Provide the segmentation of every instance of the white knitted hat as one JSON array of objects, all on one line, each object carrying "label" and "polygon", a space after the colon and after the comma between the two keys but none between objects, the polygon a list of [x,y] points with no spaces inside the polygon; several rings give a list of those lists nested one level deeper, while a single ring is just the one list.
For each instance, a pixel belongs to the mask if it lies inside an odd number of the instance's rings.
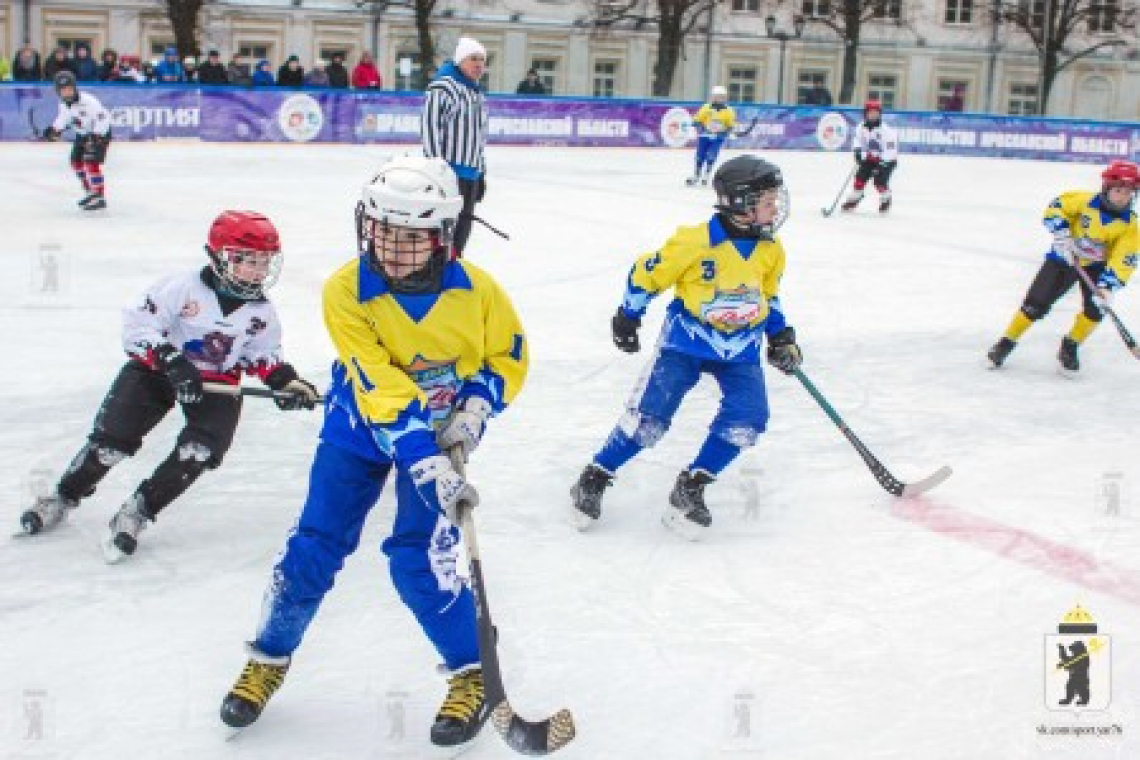
[{"label": "white knitted hat", "polygon": [[477,54],[486,57],[486,50],[484,46],[475,39],[466,37],[461,37],[458,41],[453,58],[453,60],[456,64],[460,63],[468,57]]}]

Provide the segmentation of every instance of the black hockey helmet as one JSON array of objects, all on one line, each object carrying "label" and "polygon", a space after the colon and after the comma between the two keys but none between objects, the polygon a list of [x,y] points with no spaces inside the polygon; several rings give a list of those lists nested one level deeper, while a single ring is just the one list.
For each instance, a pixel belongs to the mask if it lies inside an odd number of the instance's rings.
[{"label": "black hockey helmet", "polygon": [[755,155],[743,155],[732,158],[720,166],[713,176],[713,186],[718,201],[715,207],[721,212],[733,217],[746,216],[750,214],[761,194],[773,190],[777,191],[779,210],[777,217],[771,225],[752,225],[748,232],[757,236],[771,236],[786,220],[790,211],[789,199],[780,169],[770,162]]},{"label": "black hockey helmet", "polygon": [[[73,103],[78,100],[79,92],[75,74],[69,70],[61,70],[54,75],[53,82],[54,90],[59,97],[69,103]],[[60,93],[65,87],[71,87],[73,92],[73,96],[66,98]]]}]

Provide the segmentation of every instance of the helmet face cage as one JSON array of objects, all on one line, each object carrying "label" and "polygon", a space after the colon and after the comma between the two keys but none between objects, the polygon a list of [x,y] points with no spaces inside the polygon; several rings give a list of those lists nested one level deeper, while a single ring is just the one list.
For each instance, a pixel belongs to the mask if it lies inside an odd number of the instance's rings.
[{"label": "helmet face cage", "polygon": [[[1118,160],[1112,162],[1102,174],[1102,198],[1105,204],[1112,210],[1120,212],[1133,208],[1140,183],[1140,168],[1130,162]],[[1109,197],[1110,190],[1121,188],[1129,190],[1129,196],[1127,202],[1120,204],[1112,203]]]},{"label": "helmet face cage", "polygon": [[361,248],[371,269],[383,277],[394,292],[412,294],[433,292],[437,289],[447,262],[453,227],[446,222],[442,228],[419,228],[397,225],[368,216],[361,206],[358,210],[358,232]]},{"label": "helmet face cage", "polygon": [[235,246],[225,246],[218,250],[210,252],[211,266],[225,293],[244,300],[253,300],[263,298],[265,291],[278,281],[283,264],[283,258],[281,250],[260,250]]},{"label": "helmet face cage", "polygon": [[[65,70],[57,73],[54,78],[53,82],[53,86],[56,93],[64,102],[73,103],[77,101],[79,96],[77,81],[75,75],[69,71]],[[68,97],[63,95],[62,90],[67,87],[71,87],[72,92]]]},{"label": "helmet face cage", "polygon": [[731,183],[713,181],[720,200],[718,209],[734,217],[750,217],[766,192],[775,191],[777,211],[773,221],[763,224],[749,223],[750,231],[762,237],[771,237],[784,223],[790,215],[790,197],[779,170],[773,167],[771,171],[742,182]]}]

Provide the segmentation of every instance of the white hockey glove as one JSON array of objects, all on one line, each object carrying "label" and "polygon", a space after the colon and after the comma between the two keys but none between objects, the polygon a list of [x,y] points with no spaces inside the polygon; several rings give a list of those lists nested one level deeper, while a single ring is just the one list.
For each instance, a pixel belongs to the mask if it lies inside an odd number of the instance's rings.
[{"label": "white hockey glove", "polygon": [[1054,235],[1053,249],[1055,253],[1064,259],[1066,263],[1071,266],[1075,266],[1077,262],[1077,255],[1079,251],[1075,242],[1071,236],[1068,230],[1058,230]]},{"label": "white hockey glove", "polygon": [[1094,305],[1100,310],[1102,314],[1106,314],[1112,303],[1114,292],[1105,288],[1098,288],[1091,293],[1091,299]]},{"label": "white hockey glove", "polygon": [[470,455],[478,446],[485,429],[487,420],[491,417],[491,406],[486,400],[477,396],[470,396],[462,402],[461,406],[453,411],[437,434],[437,444],[441,450],[448,451],[458,446],[463,462],[468,461]]},{"label": "white hockey glove", "polygon": [[443,514],[454,524],[459,525],[458,510],[461,503],[473,509],[479,502],[477,491],[455,470],[446,456],[441,454],[421,459],[410,466],[409,471],[417,490],[432,508]]}]

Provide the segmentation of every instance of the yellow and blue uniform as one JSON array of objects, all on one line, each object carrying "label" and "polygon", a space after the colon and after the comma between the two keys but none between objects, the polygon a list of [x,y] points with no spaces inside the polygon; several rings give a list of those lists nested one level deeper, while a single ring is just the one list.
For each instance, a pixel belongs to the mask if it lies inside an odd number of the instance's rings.
[{"label": "yellow and blue uniform", "polygon": [[394,584],[450,670],[478,662],[472,594],[457,576],[459,532],[440,512],[433,491],[417,489],[407,471],[410,464],[439,453],[433,428],[469,395],[483,398],[497,414],[516,397],[526,377],[528,360],[524,331],[506,294],[490,276],[465,260],[447,263],[440,293],[413,295],[395,293],[362,257],[344,266],[330,277],[324,289],[324,320],[337,353],[321,437],[312,467],[306,504],[275,569],[256,643],[257,650],[275,658],[292,654],[348,554],[356,549],[366,516],[377,501],[389,472],[395,467],[397,512],[391,535],[383,542]]},{"label": "yellow and blue uniform", "polygon": [[[1107,291],[1118,291],[1126,285],[1136,268],[1140,246],[1136,214],[1132,209],[1112,210],[1106,206],[1102,194],[1094,192],[1069,192],[1056,196],[1043,212],[1043,224],[1052,234],[1067,232],[1073,241],[1078,263],[1098,288]],[[1105,316],[1093,300],[1093,293],[1078,277],[1076,272],[1056,250],[1050,249],[1045,256],[1045,260],[1031,284],[1020,308],[1011,321],[1004,335],[1005,340],[1016,342],[1034,322],[1044,317],[1056,302],[1076,284],[1081,288],[1083,302],[1082,310],[1077,316],[1067,337],[1077,344],[1083,342]]]},{"label": "yellow and blue uniform", "polygon": [[663,436],[686,393],[695,386],[703,373],[715,377],[724,395],[703,447],[688,470],[717,475],[765,430],[769,415],[760,349],[765,335],[775,335],[787,327],[778,292],[786,257],[779,239],[733,238],[719,215],[703,225],[680,227],[660,250],[641,255],[629,274],[621,308],[628,317],[640,320],[652,298],[672,287],[675,297],[668,307],[657,350],[627,406],[627,411],[593,462],[612,474],[645,447],[652,446]]},{"label": "yellow and blue uniform", "polygon": [[699,177],[703,168],[711,171],[728,136],[736,125],[735,111],[725,103],[707,103],[702,105],[693,119],[693,124],[699,135],[696,156],[695,174]]}]

